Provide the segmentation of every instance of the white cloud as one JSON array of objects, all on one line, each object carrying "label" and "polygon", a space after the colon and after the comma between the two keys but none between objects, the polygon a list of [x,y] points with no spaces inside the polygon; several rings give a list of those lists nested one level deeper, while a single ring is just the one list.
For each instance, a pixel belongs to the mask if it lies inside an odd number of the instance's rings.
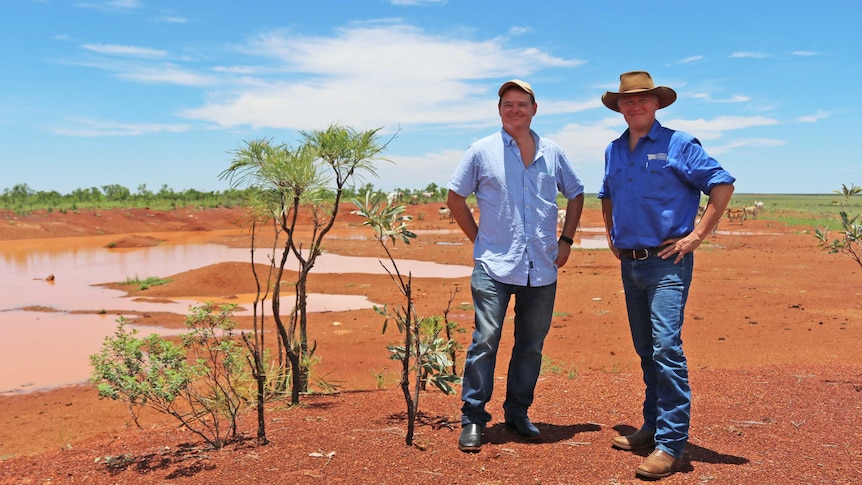
[{"label": "white cloud", "polygon": [[755,52],[746,52],[735,52],[731,54],[730,58],[753,58],[758,59],[767,58],[771,56],[765,53]]},{"label": "white cloud", "polygon": [[442,5],[448,2],[445,0],[390,0],[390,4],[397,6],[411,6],[434,5]]},{"label": "white cloud", "polygon": [[79,2],[74,4],[75,6],[83,8],[88,8],[106,11],[131,10],[137,9],[142,7],[140,0],[108,0],[110,1],[92,2]]},{"label": "white cloud", "polygon": [[715,156],[727,153],[740,148],[777,147],[785,144],[784,140],[761,138],[743,138],[741,139],[736,139],[727,143],[718,145],[711,145],[707,150],[709,154]]},{"label": "white cloud", "polygon": [[620,115],[605,118],[593,124],[586,124],[570,123],[563,126],[559,131],[543,135],[559,144],[563,148],[571,162],[576,166],[581,165],[596,165],[603,167],[605,149],[610,142],[619,137],[626,128],[624,120]]},{"label": "white cloud", "polygon": [[792,55],[797,56],[808,57],[821,55],[817,52],[813,51],[796,51],[792,52]]},{"label": "white cloud", "polygon": [[187,86],[207,86],[217,84],[217,78],[201,74],[182,69],[172,64],[167,63],[158,65],[146,66],[137,66],[123,70],[118,76],[122,78],[148,83],[154,83],[169,84]]},{"label": "white cloud", "polygon": [[80,46],[86,50],[97,53],[118,56],[144,57],[149,58],[161,58],[167,56],[167,51],[143,47],[109,44],[84,44]]},{"label": "white cloud", "polygon": [[172,16],[163,16],[156,19],[160,22],[169,23],[174,23],[181,24],[188,23],[188,19],[182,17]]},{"label": "white cloud", "polygon": [[[266,70],[258,66],[238,65],[232,66],[216,66],[212,68],[213,72],[220,73],[233,74],[245,76],[255,76],[260,75],[266,72]],[[261,82],[260,85],[265,85],[266,83]]]},{"label": "white cloud", "polygon": [[723,132],[750,128],[760,126],[767,126],[779,124],[777,120],[771,118],[760,116],[752,116],[748,117],[738,116],[719,116],[710,120],[702,119],[687,120],[683,119],[668,120],[667,123],[662,122],[663,125],[682,131],[689,133],[700,139],[713,139],[720,138]]},{"label": "white cloud", "polygon": [[815,123],[821,120],[826,119],[831,115],[827,112],[819,110],[814,114],[810,115],[801,116],[796,120],[801,123]]},{"label": "white cloud", "polygon": [[[611,140],[618,138],[625,128],[624,120],[620,117],[607,117],[596,124],[568,124],[555,132],[539,134],[553,141],[562,147],[589,191],[597,190],[596,184],[600,182],[604,164],[603,159],[604,149]],[[376,186],[386,191],[396,188],[414,188],[423,187],[432,182],[444,187],[467,147],[463,146],[415,156],[395,155],[387,156],[394,164],[382,163],[377,166],[379,180],[367,180]],[[499,129],[499,118],[494,118],[491,126],[486,134],[490,134]]]},{"label": "white cloud", "polygon": [[276,73],[258,73],[258,87],[211,93],[212,100],[208,105],[184,113],[188,118],[205,120],[224,126],[250,126],[296,129],[318,129],[335,122],[365,128],[387,126],[449,123],[462,124],[486,123],[495,112],[496,96],[495,87],[500,78],[523,77],[543,69],[577,67],[582,61],[561,58],[535,48],[510,49],[502,38],[475,41],[428,34],[412,26],[395,24],[356,26],[339,30],[334,37],[293,36],[282,32],[272,32],[253,39],[246,46],[245,53],[272,59],[278,66]]},{"label": "white cloud", "polygon": [[541,116],[555,114],[566,114],[582,112],[597,108],[604,107],[599,98],[591,98],[586,101],[543,101],[541,97],[537,100],[538,108],[537,116]]},{"label": "white cloud", "polygon": [[669,66],[683,64],[688,64],[696,62],[704,59],[704,56],[700,55],[695,55],[697,56],[691,56],[665,65]]},{"label": "white cloud", "polygon": [[728,98],[719,99],[713,98],[711,94],[707,93],[696,93],[688,95],[688,96],[693,98],[702,100],[706,102],[715,103],[734,103],[747,102],[752,99],[748,96],[736,94]]},{"label": "white cloud", "polygon": [[432,182],[443,188],[446,185],[457,164],[463,155],[464,150],[449,149],[434,153],[429,153],[416,156],[397,155],[390,155],[386,157],[394,163],[383,162],[376,165],[379,178],[370,178],[364,181],[369,182],[383,190],[391,190],[397,188],[423,188]]},{"label": "white cloud", "polygon": [[137,123],[124,123],[112,121],[107,122],[85,119],[71,119],[69,121],[72,126],[52,129],[54,133],[61,135],[80,137],[128,136],[137,136],[151,133],[168,132],[176,133],[188,131],[191,127],[186,124]]},{"label": "white cloud", "polygon": [[[81,46],[84,50],[101,56],[89,56],[84,59],[76,61],[77,64],[113,72],[120,78],[145,83],[154,83],[201,87],[206,86],[212,86],[228,81],[242,84],[242,78],[221,79],[217,74],[202,74],[170,62],[154,62],[157,60],[169,57],[170,53],[162,50],[136,46],[108,44],[85,44]],[[180,62],[189,60],[181,57]]]},{"label": "white cloud", "polygon": [[719,99],[714,100],[714,102],[721,103],[734,103],[747,102],[752,99],[748,96],[736,94],[729,98]]},{"label": "white cloud", "polygon": [[138,8],[142,6],[140,1],[136,0],[111,0],[103,3],[114,8]]}]

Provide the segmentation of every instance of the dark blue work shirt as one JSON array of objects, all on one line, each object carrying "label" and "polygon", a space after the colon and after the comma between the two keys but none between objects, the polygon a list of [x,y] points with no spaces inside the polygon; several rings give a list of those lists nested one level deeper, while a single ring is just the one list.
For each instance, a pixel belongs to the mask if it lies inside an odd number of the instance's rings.
[{"label": "dark blue work shirt", "polygon": [[657,247],[666,239],[685,236],[693,230],[699,206],[701,192],[708,195],[713,186],[732,183],[736,180],[717,161],[708,155],[697,139],[686,133],[662,127],[656,120],[649,133],[639,140],[633,152],[629,152],[629,130],[608,145],[605,154],[605,174],[598,198],[609,198],[613,205],[611,238],[615,247],[629,249]]}]

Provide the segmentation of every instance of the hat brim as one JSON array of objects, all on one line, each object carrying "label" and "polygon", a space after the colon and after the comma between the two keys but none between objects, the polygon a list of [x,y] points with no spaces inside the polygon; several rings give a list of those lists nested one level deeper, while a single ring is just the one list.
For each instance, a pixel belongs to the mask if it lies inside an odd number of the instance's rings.
[{"label": "hat brim", "polygon": [[602,101],[605,106],[613,111],[620,112],[618,104],[619,98],[626,95],[639,94],[653,94],[657,96],[659,101],[659,109],[665,108],[675,102],[677,95],[673,89],[663,86],[659,86],[651,89],[634,90],[623,92],[607,92],[602,95]]}]

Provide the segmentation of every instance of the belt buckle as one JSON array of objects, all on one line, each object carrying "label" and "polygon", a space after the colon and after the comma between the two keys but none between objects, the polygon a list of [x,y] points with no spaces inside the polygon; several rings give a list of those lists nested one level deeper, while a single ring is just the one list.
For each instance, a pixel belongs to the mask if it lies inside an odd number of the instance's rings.
[{"label": "belt buckle", "polygon": [[[647,249],[637,249],[632,251],[635,260],[641,261],[645,260],[649,258],[649,250]],[[643,255],[641,258],[640,253],[642,251],[643,251]]]}]

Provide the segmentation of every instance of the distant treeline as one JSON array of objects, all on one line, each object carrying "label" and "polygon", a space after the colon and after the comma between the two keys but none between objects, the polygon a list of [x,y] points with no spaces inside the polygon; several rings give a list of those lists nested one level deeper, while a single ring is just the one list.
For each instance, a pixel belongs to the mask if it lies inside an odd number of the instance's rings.
[{"label": "distant treeline", "polygon": [[[4,188],[0,197],[0,208],[18,213],[39,210],[59,210],[126,208],[139,208],[146,207],[156,210],[167,210],[172,208],[193,206],[203,208],[246,206],[249,199],[249,190],[202,191],[191,189],[177,191],[164,184],[158,191],[152,191],[143,183],[134,192],[128,188],[117,184],[77,189],[64,195],[56,191],[35,191],[26,184],[18,184],[10,188]],[[792,210],[811,213],[820,216],[833,213],[841,198],[836,194],[754,194],[738,193],[733,196],[730,206],[748,206],[757,201],[764,201],[766,210]],[[446,198],[447,189],[432,183],[420,189],[397,188],[384,194],[397,195],[391,202],[404,204],[438,202],[443,203]],[[385,193],[369,183],[357,188],[346,187],[341,200],[364,199],[366,192]],[[596,209],[599,205],[594,194],[586,194],[586,207]],[[862,198],[849,201],[848,209],[862,209]],[[324,199],[334,199],[334,194],[328,194],[325,190],[319,195]],[[561,197],[559,201],[562,206],[565,202]]]},{"label": "distant treeline", "polygon": [[[10,188],[4,188],[0,197],[0,207],[6,210],[17,212],[26,212],[45,209],[62,211],[66,210],[124,208],[140,208],[145,207],[157,210],[165,210],[173,208],[193,206],[205,208],[245,206],[249,198],[249,189],[231,189],[223,191],[201,191],[194,189],[177,191],[164,184],[158,191],[149,190],[146,184],[140,184],[134,192],[128,188],[117,184],[86,188],[79,188],[67,194],[62,194],[57,191],[35,191],[26,184],[18,184]],[[445,200],[445,190],[432,183],[422,189],[397,189],[391,192],[398,194],[398,198],[392,202],[405,203],[424,203]],[[355,198],[363,199],[367,192],[382,192],[369,183],[359,188],[345,188],[342,199],[348,201]],[[334,200],[334,194],[324,190],[317,195],[325,200],[329,198]]]},{"label": "distant treeline", "polygon": [[242,205],[246,197],[245,191],[238,190],[214,191],[205,192],[194,189],[176,191],[164,185],[157,191],[149,190],[145,184],[139,185],[135,193],[128,188],[117,184],[86,188],[80,188],[66,194],[55,191],[35,191],[26,184],[18,184],[10,188],[5,188],[0,196],[3,209],[18,212],[43,209],[54,210],[74,210],[92,208],[134,208],[149,207],[155,209],[165,209],[190,206],[211,207]]}]

